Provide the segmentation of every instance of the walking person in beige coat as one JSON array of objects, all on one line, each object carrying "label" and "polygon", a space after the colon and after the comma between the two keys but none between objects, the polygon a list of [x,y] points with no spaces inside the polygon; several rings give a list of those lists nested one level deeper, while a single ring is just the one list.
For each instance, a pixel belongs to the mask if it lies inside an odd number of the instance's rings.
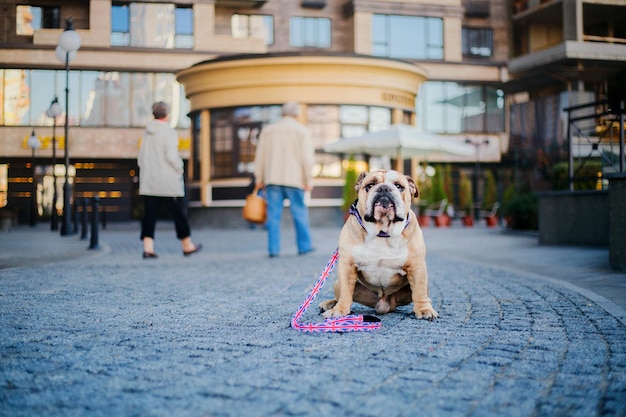
[{"label": "walking person in beige coat", "polygon": [[267,201],[267,212],[268,248],[270,257],[278,256],[280,252],[280,226],[284,200],[290,200],[290,208],[296,231],[296,242],[299,254],[305,254],[314,250],[311,239],[308,208],[305,203],[305,191],[311,191],[313,187],[312,171],[314,160],[314,148],[309,130],[296,120],[300,110],[298,103],[294,102],[287,102],[282,107],[282,119],[275,123],[263,128],[260,135],[255,157],[255,179],[260,186],[265,189]]},{"label": "walking person in beige coat", "polygon": [[154,239],[155,229],[160,207],[166,207],[174,222],[177,238],[181,241],[183,253],[186,257],[202,249],[202,244],[195,245],[191,239],[191,233],[184,203],[185,188],[183,175],[184,171],[183,161],[178,152],[178,137],[176,131],[168,124],[169,106],[163,102],[153,103],[152,110],[154,119],[148,123],[145,129],[138,156],[139,176],[139,194],[143,196],[145,213],[142,221],[141,238],[143,242],[143,258],[149,259],[158,257],[154,249]]}]

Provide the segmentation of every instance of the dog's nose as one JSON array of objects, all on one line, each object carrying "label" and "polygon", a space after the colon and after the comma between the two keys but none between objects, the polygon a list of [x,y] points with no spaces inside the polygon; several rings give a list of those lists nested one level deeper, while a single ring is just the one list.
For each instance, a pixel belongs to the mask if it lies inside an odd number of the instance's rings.
[{"label": "dog's nose", "polygon": [[383,194],[387,194],[391,192],[391,188],[389,186],[385,185],[381,185],[377,191],[379,193]]}]

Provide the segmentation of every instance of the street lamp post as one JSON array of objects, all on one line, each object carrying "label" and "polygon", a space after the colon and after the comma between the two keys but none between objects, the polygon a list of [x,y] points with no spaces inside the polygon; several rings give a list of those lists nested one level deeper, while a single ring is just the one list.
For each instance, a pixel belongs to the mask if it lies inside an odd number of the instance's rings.
[{"label": "street lamp post", "polygon": [[80,47],[81,39],[73,27],[72,18],[66,19],[66,27],[59,39],[59,44],[56,49],[55,54],[58,59],[65,62],[66,79],[65,98],[65,111],[64,132],[65,136],[64,145],[64,155],[65,179],[63,196],[64,200],[63,209],[63,214],[61,230],[61,235],[70,235],[73,231],[71,221],[71,186],[69,182],[69,135],[68,137],[69,126],[69,63],[75,56],[77,51]]},{"label": "street lamp post", "polygon": [[469,138],[466,138],[465,143],[474,146],[476,154],[472,188],[473,193],[474,207],[474,217],[476,221],[480,221],[480,211],[481,207],[479,189],[478,191],[479,186],[480,166],[480,146],[486,146],[489,144],[489,140],[485,139],[481,141],[475,141]]},{"label": "street lamp post", "polygon": [[31,204],[30,217],[30,226],[32,227],[36,226],[37,220],[37,184],[36,180],[35,157],[35,150],[40,147],[41,144],[33,129],[33,131],[28,139],[28,145],[32,151],[31,163],[32,179]]},{"label": "street lamp post", "polygon": [[50,106],[46,112],[47,116],[53,119],[52,148],[52,164],[53,186],[53,196],[51,214],[51,230],[54,231],[58,230],[57,200],[58,200],[56,173],[56,118],[62,113],[62,109],[58,101],[56,95]]}]

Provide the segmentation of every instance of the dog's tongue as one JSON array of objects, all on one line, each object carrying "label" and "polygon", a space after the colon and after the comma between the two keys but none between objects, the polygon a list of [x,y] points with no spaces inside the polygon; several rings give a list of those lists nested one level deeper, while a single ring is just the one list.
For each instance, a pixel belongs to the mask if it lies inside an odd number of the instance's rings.
[{"label": "dog's tongue", "polygon": [[394,206],[390,201],[386,200],[384,200],[376,202],[374,207],[376,212],[382,215],[386,215],[389,211],[393,210]]}]

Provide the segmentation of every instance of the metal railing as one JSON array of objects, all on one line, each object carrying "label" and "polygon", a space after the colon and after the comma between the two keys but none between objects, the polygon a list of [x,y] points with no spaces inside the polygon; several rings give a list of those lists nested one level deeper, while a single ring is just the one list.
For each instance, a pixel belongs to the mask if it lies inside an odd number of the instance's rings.
[{"label": "metal railing", "polygon": [[586,163],[592,159],[600,158],[602,162],[602,174],[620,172],[625,173],[625,127],[624,122],[626,103],[624,98],[609,100],[605,100],[573,106],[563,109],[567,114],[567,136],[569,147],[568,171],[569,189],[573,192],[575,183]]}]

